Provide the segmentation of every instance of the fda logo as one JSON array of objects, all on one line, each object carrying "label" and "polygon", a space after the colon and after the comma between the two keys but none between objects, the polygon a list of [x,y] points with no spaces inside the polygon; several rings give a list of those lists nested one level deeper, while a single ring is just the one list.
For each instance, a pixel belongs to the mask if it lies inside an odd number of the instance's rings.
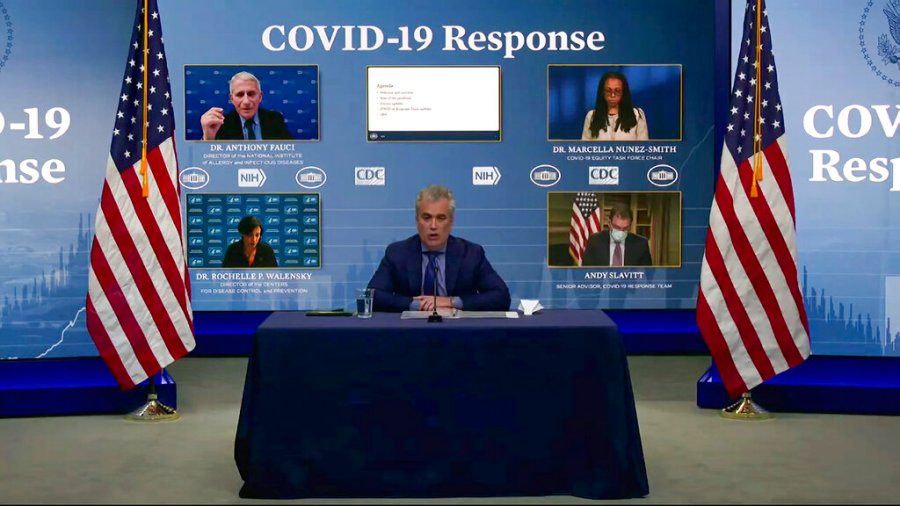
[{"label": "fda logo", "polygon": [[354,177],[355,177],[355,186],[385,186],[385,167],[355,167]]},{"label": "fda logo", "polygon": [[488,186],[493,185],[498,185],[502,176],[497,167],[491,166],[473,166],[473,185],[484,185]]},{"label": "fda logo", "polygon": [[619,167],[613,166],[589,166],[589,185],[619,185]]}]

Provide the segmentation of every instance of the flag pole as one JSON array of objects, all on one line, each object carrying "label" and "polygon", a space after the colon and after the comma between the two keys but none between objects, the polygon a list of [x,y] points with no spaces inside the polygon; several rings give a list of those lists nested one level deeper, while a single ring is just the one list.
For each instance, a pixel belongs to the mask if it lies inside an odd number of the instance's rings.
[{"label": "flag pole", "polygon": [[[143,54],[142,63],[142,117],[142,142],[140,166],[140,172],[142,184],[142,197],[147,198],[149,193],[148,180],[147,154],[148,150],[148,108],[149,48],[149,0],[143,0],[143,19],[141,25],[142,50]],[[180,416],[175,409],[159,402],[156,387],[156,375],[149,377],[147,401],[140,407],[128,414],[125,418],[132,421],[170,421],[177,420]],[[160,381],[162,380],[162,375],[164,368],[158,374]]]},{"label": "flag pole", "polygon": [[162,381],[162,372],[149,378],[148,393],[147,401],[140,407],[125,416],[126,420],[133,421],[175,421],[181,417],[176,410],[158,401],[158,396],[156,390],[157,375]]},{"label": "flag pole", "polygon": [[[754,115],[754,153],[752,166],[754,171],[751,186],[751,198],[758,198],[757,182],[763,179],[762,164],[763,151],[762,146],[762,130],[760,122],[761,114],[762,90],[761,82],[762,78],[762,4],[761,0],[756,0],[756,21],[755,25],[756,37],[755,57],[756,67],[756,76]],[[719,415],[726,419],[751,421],[768,420],[775,418],[773,414],[759,405],[752,399],[751,391],[744,392],[739,400],[721,411]]]}]

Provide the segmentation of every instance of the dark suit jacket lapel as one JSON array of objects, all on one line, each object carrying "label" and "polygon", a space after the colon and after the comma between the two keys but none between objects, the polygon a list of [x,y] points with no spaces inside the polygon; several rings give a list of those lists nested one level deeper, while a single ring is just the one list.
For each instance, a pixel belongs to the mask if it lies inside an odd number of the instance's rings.
[{"label": "dark suit jacket lapel", "polygon": [[626,238],[625,245],[625,256],[624,260],[625,266],[633,265],[637,263],[637,259],[636,256],[639,252],[639,242],[636,237],[633,236],[633,234],[629,234]]},{"label": "dark suit jacket lapel", "polygon": [[463,249],[462,242],[451,236],[448,240],[446,251],[445,266],[445,279],[447,294],[452,296],[455,290],[455,286],[461,266],[463,254]]},{"label": "dark suit jacket lapel", "polygon": [[270,131],[272,127],[271,121],[269,121],[270,116],[269,116],[267,111],[259,107],[258,112],[258,117],[260,124],[260,129],[263,139],[270,139],[274,137],[274,133]]},{"label": "dark suit jacket lapel", "polygon": [[601,240],[599,241],[601,246],[600,253],[600,266],[609,266],[611,259],[610,255],[611,235],[608,230],[601,233]]},{"label": "dark suit jacket lapel", "polygon": [[407,278],[410,284],[410,293],[417,295],[422,295],[422,245],[417,235],[409,239],[407,270]]}]

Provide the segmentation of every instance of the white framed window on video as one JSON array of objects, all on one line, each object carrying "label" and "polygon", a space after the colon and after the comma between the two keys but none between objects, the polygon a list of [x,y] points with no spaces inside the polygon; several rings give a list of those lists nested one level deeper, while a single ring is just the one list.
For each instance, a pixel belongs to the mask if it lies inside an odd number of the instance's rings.
[{"label": "white framed window on video", "polygon": [[497,142],[501,140],[501,72],[499,66],[368,66],[367,71],[367,140],[377,142],[404,141],[480,141]]}]

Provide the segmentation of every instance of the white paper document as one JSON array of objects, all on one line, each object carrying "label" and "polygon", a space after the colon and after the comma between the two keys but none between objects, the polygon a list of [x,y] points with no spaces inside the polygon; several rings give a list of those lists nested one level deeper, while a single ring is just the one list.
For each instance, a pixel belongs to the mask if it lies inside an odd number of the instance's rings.
[{"label": "white paper document", "polygon": [[537,299],[521,299],[518,308],[521,311],[527,316],[529,316],[538,311],[544,308]]}]

